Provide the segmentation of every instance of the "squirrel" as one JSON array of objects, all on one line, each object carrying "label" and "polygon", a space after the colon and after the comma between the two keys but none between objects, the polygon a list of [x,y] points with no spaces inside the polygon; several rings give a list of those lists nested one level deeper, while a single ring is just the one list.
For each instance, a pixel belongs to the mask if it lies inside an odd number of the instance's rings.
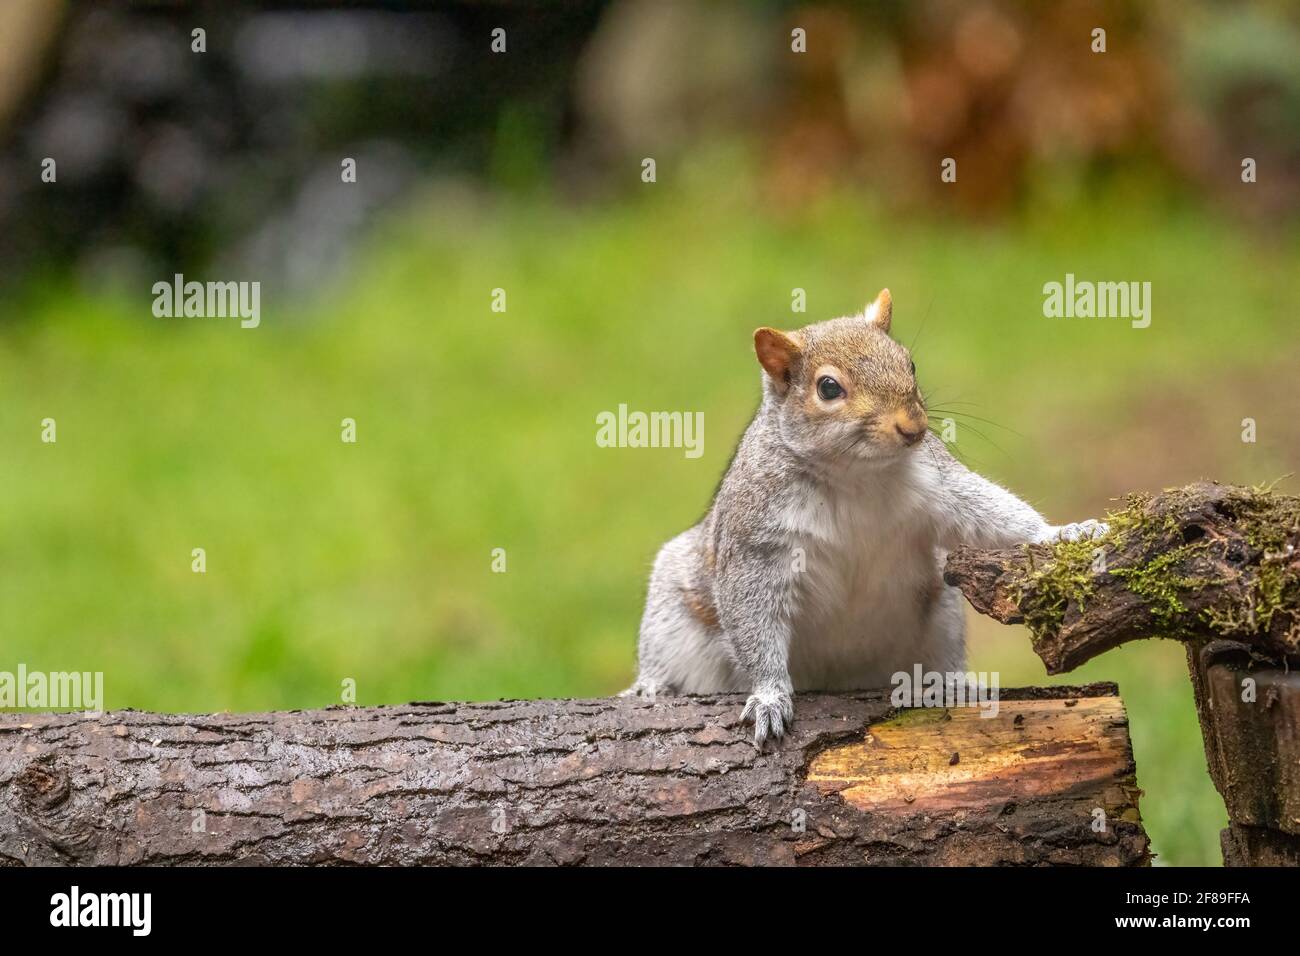
[{"label": "squirrel", "polygon": [[941,579],[945,554],[961,544],[994,549],[1023,543],[1092,538],[1108,530],[1099,520],[1052,527],[1031,505],[959,463],[929,426],[910,351],[890,337],[892,298],[885,288],[863,312],[784,332],[765,326],[754,331],[754,346],[762,372],[763,397],[701,522],[665,543],[654,561],[638,642],[638,677],[622,696],[749,692],[740,721],[754,724],[754,747],[782,737],[794,718],[794,690],[843,690],[887,686],[893,674],[916,666],[946,674],[965,672],[965,614],[960,592]]}]

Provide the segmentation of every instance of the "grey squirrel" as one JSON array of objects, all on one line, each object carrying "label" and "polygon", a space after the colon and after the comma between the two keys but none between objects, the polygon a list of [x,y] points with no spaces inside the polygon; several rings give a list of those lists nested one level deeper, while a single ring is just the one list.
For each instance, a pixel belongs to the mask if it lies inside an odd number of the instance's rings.
[{"label": "grey squirrel", "polygon": [[741,721],[754,723],[754,745],[781,737],[793,719],[793,691],[887,687],[893,674],[916,666],[946,674],[965,671],[964,605],[959,591],[944,584],[941,573],[945,552],[963,543],[993,549],[1028,542],[1090,538],[1107,530],[1099,520],[1051,527],[1030,505],[954,460],[941,439],[931,433],[909,351],[890,337],[892,302],[887,288],[861,314],[820,322],[789,333],[763,327],[753,337],[763,376],[763,397],[703,520],[662,546],[654,563],[639,635],[637,680],[623,695],[645,696],[748,691]]}]

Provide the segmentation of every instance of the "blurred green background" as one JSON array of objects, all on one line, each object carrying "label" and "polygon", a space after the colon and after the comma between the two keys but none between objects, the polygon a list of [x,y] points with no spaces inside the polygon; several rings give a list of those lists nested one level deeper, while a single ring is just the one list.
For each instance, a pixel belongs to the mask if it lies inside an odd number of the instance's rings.
[{"label": "blurred green background", "polygon": [[[260,268],[259,249],[229,260],[215,238],[194,253],[138,225],[164,213],[133,197],[100,203],[99,243],[26,258],[9,278],[0,318],[0,637],[0,669],[103,670],[108,707],[187,711],[305,708],[340,702],[343,681],[355,679],[358,703],[612,694],[631,681],[644,583],[657,546],[701,516],[759,395],[750,335],[757,325],[793,326],[858,310],[885,284],[894,292],[896,337],[914,344],[920,380],[939,406],[963,408],[955,451],[1060,522],[1102,514],[1120,496],[1206,478],[1257,484],[1294,471],[1300,459],[1296,393],[1300,244],[1289,185],[1296,130],[1279,127],[1268,86],[1250,144],[1233,140],[1245,106],[1217,91],[1240,89],[1208,68],[1172,100],[1191,129],[1215,128],[1222,159],[1203,168],[1153,133],[1169,111],[1144,108],[1127,125],[1078,119],[1073,133],[1015,126],[1024,110],[974,109],[935,134],[887,108],[888,157],[868,137],[873,98],[910,97],[912,117],[942,112],[944,78],[923,78],[963,43],[960,15],[944,30],[890,3],[875,12],[890,39],[892,80],[878,78],[878,57],[842,53],[847,36],[884,50],[870,18],[835,5],[669,6],[673,17],[720,18],[779,58],[794,23],[813,25],[812,66],[781,67],[777,109],[714,124],[706,104],[730,83],[751,88],[750,66],[683,86],[672,123],[638,123],[625,144],[603,135],[589,80],[616,26],[654,48],[651,4],[597,5],[544,103],[506,89],[452,164],[419,158],[393,198],[346,225],[341,249],[303,276]],[[1223,807],[1207,776],[1181,646],[1157,641],[1112,652],[1065,678],[1047,679],[1024,633],[971,615],[971,667],[1000,672],[1002,685],[1117,680],[1129,710],[1145,819],[1161,863],[1218,864]],[[189,278],[264,278],[261,328],[242,331],[235,319],[154,319],[150,285],[183,267]],[[1044,318],[1042,285],[1065,277],[1151,282],[1152,324]],[[704,457],[688,460],[679,449],[607,449],[595,445],[596,415],[619,407],[704,412]],[[1057,33],[1084,44],[1057,20],[1004,5],[978,4],[977,37],[1018,36],[995,100],[1014,96],[1027,59],[1050,62]],[[1101,5],[1121,55],[1142,59],[1172,43],[1193,63],[1205,32],[1184,35],[1133,6]],[[11,161],[41,117],[41,83],[32,84],[14,114]],[[220,237],[229,224],[199,215],[242,191],[231,182],[201,187],[193,222]],[[1266,186],[1240,182],[1239,155],[1276,155]],[[1270,36],[1295,39],[1294,24],[1268,5],[1248,9]],[[1023,147],[979,171],[997,123]],[[325,207],[335,202],[337,156],[321,147]],[[938,159],[957,154],[958,183],[940,187]],[[41,205],[6,207],[39,235]],[[966,93],[984,83],[977,69],[947,80]],[[640,156],[656,156],[657,182],[641,182]],[[792,289],[807,290],[807,315],[791,314]],[[207,573],[191,573],[191,549],[206,550]],[[342,419],[356,419],[357,443],[340,441]],[[57,420],[57,443],[40,442],[44,418]],[[1242,442],[1242,419],[1257,421],[1258,441]],[[494,548],[506,549],[507,572],[492,573]],[[508,293],[505,313],[490,310],[494,288]],[[1272,80],[1290,97],[1285,57]],[[509,27],[523,45],[529,20]]]}]

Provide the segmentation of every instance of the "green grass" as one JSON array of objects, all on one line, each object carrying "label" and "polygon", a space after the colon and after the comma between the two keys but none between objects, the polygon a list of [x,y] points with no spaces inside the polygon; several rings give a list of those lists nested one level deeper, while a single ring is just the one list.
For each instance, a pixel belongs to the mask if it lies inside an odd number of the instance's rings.
[{"label": "green grass", "polygon": [[[569,208],[538,199],[476,200],[434,188],[373,234],[347,272],[312,300],[286,301],[264,286],[262,328],[243,331],[236,320],[152,318],[149,288],[119,298],[79,293],[69,279],[42,285],[0,319],[0,431],[7,449],[0,481],[0,669],[104,670],[107,706],[192,711],[313,707],[338,702],[343,679],[356,679],[359,702],[610,694],[631,680],[643,584],[657,545],[699,517],[756,401],[759,378],[749,335],[760,324],[792,326],[858,309],[884,284],[894,291],[896,335],[917,342],[917,365],[928,389],[1020,434],[984,427],[997,449],[959,425],[959,451],[1060,521],[1098,514],[1119,494],[1206,475],[1255,482],[1295,470],[1296,426],[1273,382],[1296,366],[1289,324],[1298,289],[1295,236],[1255,240],[1195,211],[1133,212],[1122,202],[1050,213],[998,228],[915,220],[848,193],[796,213],[766,212],[744,180],[723,179],[704,168],[661,171],[660,182],[611,205]],[[1223,809],[1207,778],[1180,648],[1165,644],[1110,653],[1067,680],[1118,679],[1130,710],[1146,820],[1167,863],[1215,863]],[[1044,319],[1041,286],[1069,272],[1081,278],[1151,280],[1153,326],[1135,331],[1124,321]],[[604,449],[595,444],[596,414],[625,402],[634,409],[704,411],[705,455],[694,461],[675,449]],[[972,641],[973,665],[1001,670],[1003,686],[1045,680],[1023,632],[981,622]],[[791,288],[808,290],[808,315],[790,315]],[[1260,442],[1242,445],[1239,421],[1257,418]],[[342,418],[357,419],[358,443],[339,441]],[[57,419],[58,443],[40,442],[40,421]],[[191,573],[191,549],[206,548],[207,574]],[[489,311],[494,287],[507,289],[507,313]],[[508,572],[491,573],[492,550],[506,549]]]}]

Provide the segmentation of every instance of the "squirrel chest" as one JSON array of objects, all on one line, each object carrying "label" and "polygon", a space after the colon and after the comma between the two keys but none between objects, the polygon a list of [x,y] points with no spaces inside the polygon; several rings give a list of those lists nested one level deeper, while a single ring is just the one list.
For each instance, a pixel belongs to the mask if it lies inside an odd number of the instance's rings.
[{"label": "squirrel chest", "polygon": [[944,589],[933,523],[925,508],[924,475],[908,473],[874,475],[861,485],[808,486],[785,507],[782,521],[794,553],[790,659],[790,674],[796,687],[880,686],[895,672],[931,655],[925,649],[934,636],[933,617]]}]

